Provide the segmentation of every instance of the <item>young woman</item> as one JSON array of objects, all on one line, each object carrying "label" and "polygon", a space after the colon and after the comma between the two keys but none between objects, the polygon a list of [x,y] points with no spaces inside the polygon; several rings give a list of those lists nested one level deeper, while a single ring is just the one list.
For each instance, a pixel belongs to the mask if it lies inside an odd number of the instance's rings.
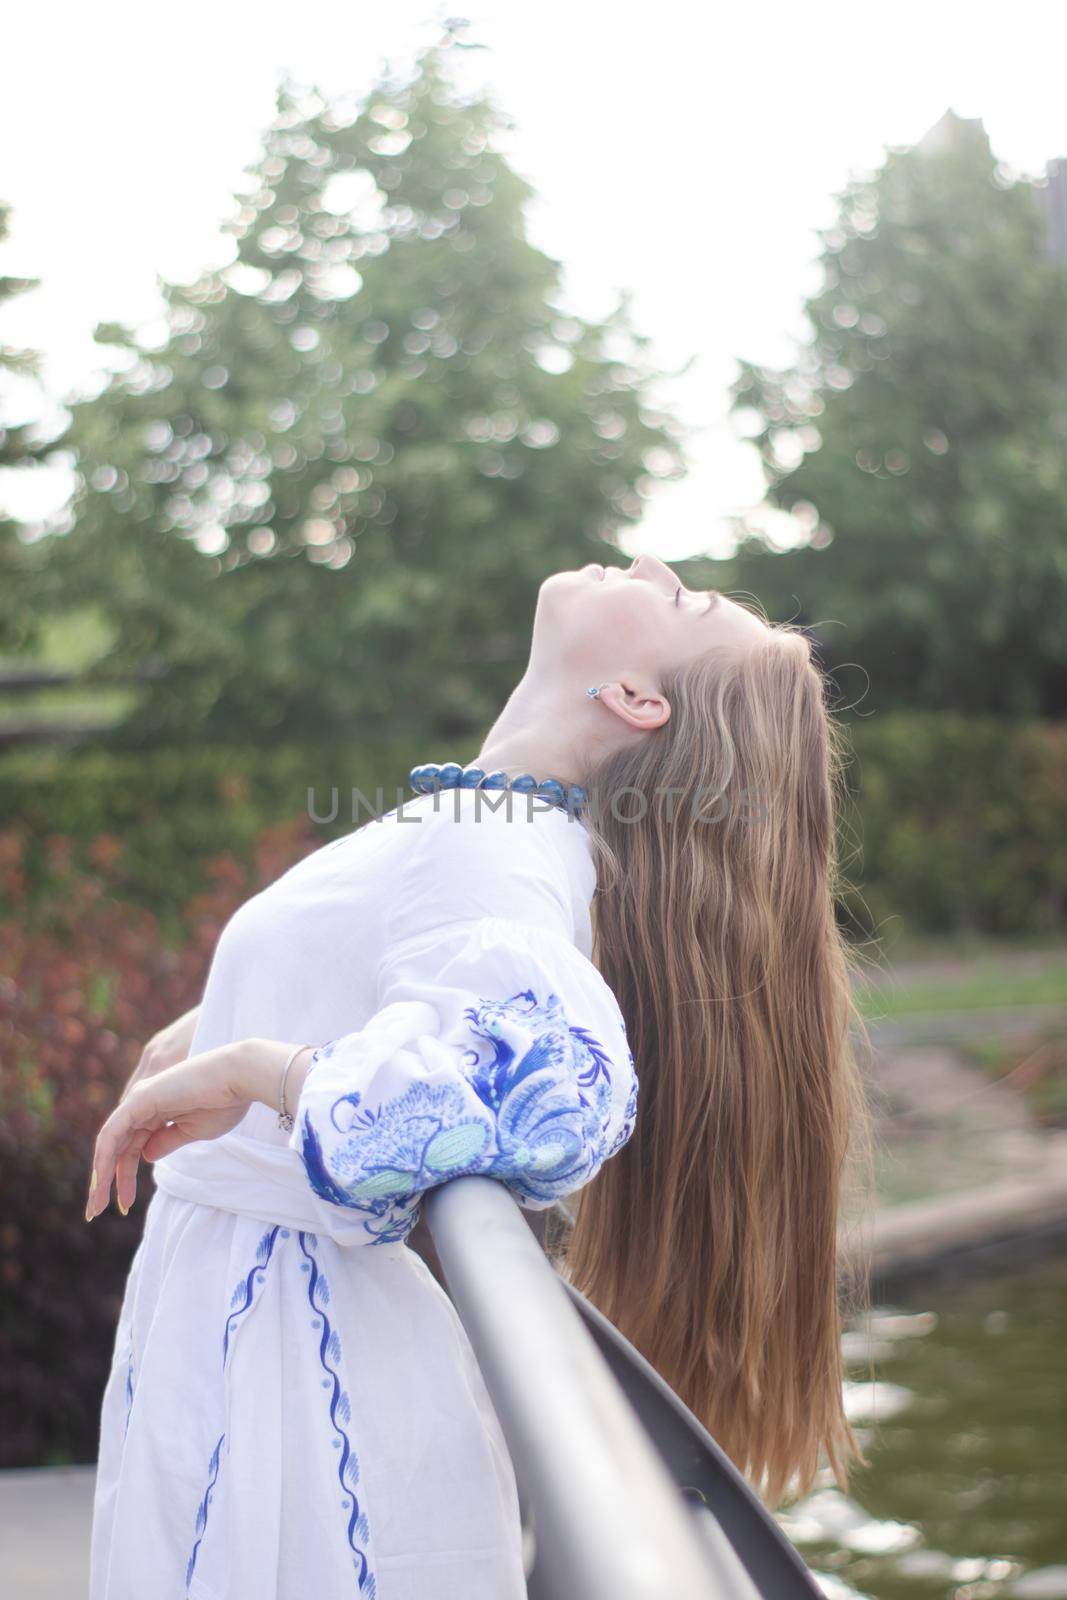
[{"label": "young woman", "polygon": [[850,1136],[867,1125],[849,1040],[849,967],[834,917],[836,734],[806,638],[718,595],[689,593],[661,561],[642,555],[628,569],[591,566],[550,576],[539,590],[529,664],[470,768],[415,769],[419,796],[306,857],[234,914],[219,940],[200,1007],[151,1053],[98,1135],[86,1217],[133,1202],[139,1158],[152,1162],[155,1187],[128,1279],[103,1406],[92,1547],[91,1600],[139,1600],[143,1591],[202,1600],[283,1600],[352,1593],[384,1600],[508,1600],[525,1594],[517,1496],[509,1454],[461,1324],[446,1294],[407,1243],[424,1191],[465,1172],[496,1177],[531,1211],[579,1196],[564,1270],[655,1364],[770,1501],[809,1486],[823,1454],[841,1484],[858,1444],[843,1414],[836,1228]]}]

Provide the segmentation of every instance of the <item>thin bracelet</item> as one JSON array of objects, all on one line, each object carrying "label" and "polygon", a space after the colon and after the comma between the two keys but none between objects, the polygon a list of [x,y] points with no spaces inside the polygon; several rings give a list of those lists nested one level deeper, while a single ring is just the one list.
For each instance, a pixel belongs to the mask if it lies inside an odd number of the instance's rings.
[{"label": "thin bracelet", "polygon": [[285,1091],[287,1075],[290,1067],[297,1056],[307,1049],[315,1050],[315,1046],[308,1044],[304,1044],[295,1048],[290,1054],[282,1071],[280,1086],[280,1109],[277,1127],[287,1132],[293,1131],[294,1119],[292,1114],[286,1109]]}]

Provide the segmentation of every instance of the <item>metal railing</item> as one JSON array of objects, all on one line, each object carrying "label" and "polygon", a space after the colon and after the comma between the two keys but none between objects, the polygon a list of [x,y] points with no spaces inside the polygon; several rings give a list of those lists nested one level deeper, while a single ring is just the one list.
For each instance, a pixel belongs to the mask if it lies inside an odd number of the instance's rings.
[{"label": "metal railing", "polygon": [[[768,1568],[772,1586],[752,1581],[759,1564],[742,1561],[709,1496],[696,1488],[699,1504],[687,1500],[649,1426],[654,1386],[637,1373],[640,1400],[604,1350],[630,1348],[606,1323],[592,1330],[575,1294],[553,1269],[512,1195],[495,1179],[463,1176],[428,1193],[425,1204],[427,1222],[449,1291],[473,1348],[512,1457],[525,1521],[533,1531],[534,1561],[528,1576],[530,1600],[756,1600],[761,1594],[779,1600],[822,1593],[779,1531],[730,1466],[724,1478],[733,1505],[743,1502],[777,1552]],[[726,1459],[719,1453],[705,1469],[715,1476]],[[687,1413],[675,1396],[674,1428]],[[694,1449],[706,1455],[699,1437]]]}]

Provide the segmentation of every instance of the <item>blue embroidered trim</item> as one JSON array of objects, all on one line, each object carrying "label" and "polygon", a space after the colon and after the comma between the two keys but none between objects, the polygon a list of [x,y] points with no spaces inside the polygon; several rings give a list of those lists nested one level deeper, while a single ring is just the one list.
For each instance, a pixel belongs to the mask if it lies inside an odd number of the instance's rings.
[{"label": "blue embroidered trim", "polygon": [[129,1424],[133,1400],[133,1355],[132,1342],[128,1357],[126,1377],[126,1412],[124,1432],[124,1436],[128,1435]]},{"label": "blue embroidered trim", "polygon": [[[231,1298],[231,1310],[226,1319],[222,1344],[222,1364],[224,1372],[230,1345],[231,1334],[238,1319],[249,1310],[253,1302],[255,1284],[264,1282],[264,1270],[269,1262],[280,1230],[283,1237],[288,1237],[288,1230],[281,1230],[279,1225],[275,1225],[262,1236],[257,1247],[255,1264],[238,1282]],[[195,1528],[197,1535],[187,1566],[186,1581],[187,1589],[192,1577],[200,1544],[206,1527],[208,1503],[220,1472],[221,1450],[225,1437],[223,1432],[216,1444],[208,1465],[209,1482],[197,1513]]]},{"label": "blue embroidered trim", "polygon": [[323,1387],[330,1389],[329,1418],[339,1437],[333,1441],[339,1451],[337,1471],[343,1495],[341,1507],[349,1512],[346,1531],[360,1590],[365,1592],[368,1600],[375,1600],[376,1582],[364,1546],[370,1543],[370,1529],[366,1513],[361,1510],[355,1489],[360,1479],[359,1463],[342,1423],[351,1420],[351,1404],[348,1392],[342,1389],[337,1367],[330,1365],[329,1357],[339,1365],[343,1359],[341,1345],[337,1332],[332,1329],[325,1308],[330,1299],[329,1284],[313,1253],[318,1238],[315,1234],[301,1231],[298,1236],[305,1261],[300,1270],[308,1272],[308,1301],[315,1315],[311,1326],[317,1330],[321,1322],[321,1337],[319,1341],[319,1358],[324,1374]]},{"label": "blue embroidered trim", "polygon": [[187,1590],[191,1581],[200,1544],[206,1529],[207,1515],[212,1489],[217,1481],[220,1465],[221,1448],[226,1434],[222,1434],[219,1439],[212,1454],[209,1466],[210,1479],[197,1513],[196,1526],[197,1537],[187,1566],[185,1580]]},{"label": "blue embroidered trim", "polygon": [[237,1285],[231,1299],[232,1309],[226,1320],[223,1341],[223,1367],[227,1358],[232,1328],[238,1318],[248,1311],[252,1303],[255,1281],[263,1282],[263,1270],[269,1263],[279,1231],[280,1225],[274,1225],[261,1239],[257,1248],[256,1263]]}]

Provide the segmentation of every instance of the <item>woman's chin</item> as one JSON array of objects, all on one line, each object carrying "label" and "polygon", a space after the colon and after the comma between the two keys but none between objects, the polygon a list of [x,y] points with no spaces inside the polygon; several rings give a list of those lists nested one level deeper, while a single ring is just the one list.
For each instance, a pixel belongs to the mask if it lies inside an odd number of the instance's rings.
[{"label": "woman's chin", "polygon": [[538,593],[537,608],[554,608],[586,583],[576,571],[559,571],[548,576],[541,582]]},{"label": "woman's chin", "polygon": [[568,590],[587,587],[591,584],[602,581],[605,569],[598,563],[593,562],[576,569],[568,569],[557,572],[544,579],[540,587],[540,593],[553,592],[558,589]]},{"label": "woman's chin", "polygon": [[532,654],[552,662],[557,668],[588,646],[591,627],[595,627],[594,619],[590,615],[588,602],[591,589],[596,582],[587,571],[562,571],[548,576],[540,585],[534,614],[531,645]]}]

